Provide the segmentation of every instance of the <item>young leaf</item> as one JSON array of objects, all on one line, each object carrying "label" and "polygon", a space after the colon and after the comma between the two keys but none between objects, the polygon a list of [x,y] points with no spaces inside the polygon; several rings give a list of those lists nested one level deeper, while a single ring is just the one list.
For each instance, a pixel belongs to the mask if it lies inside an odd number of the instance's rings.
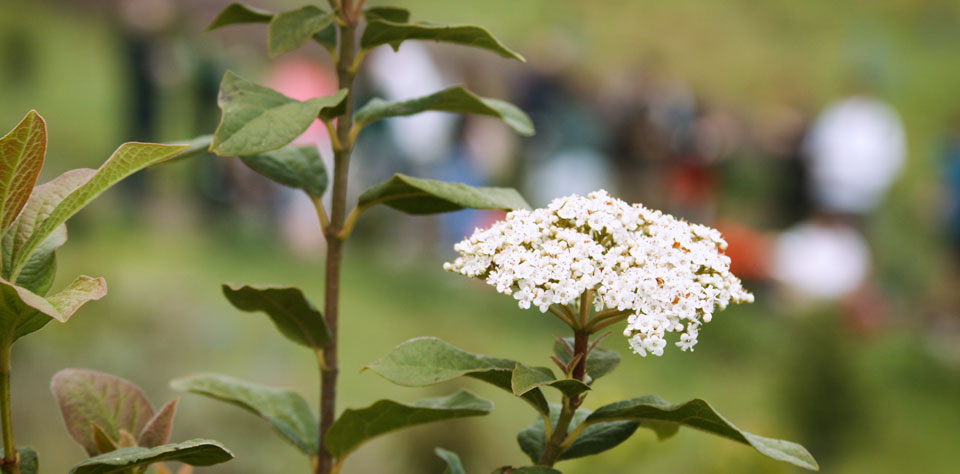
[{"label": "young leaf", "polygon": [[231,284],[222,284],[223,293],[233,306],[243,311],[251,312],[262,311],[268,315],[283,335],[295,343],[317,350],[326,346],[330,339],[330,334],[322,314],[306,298],[298,288],[290,287],[255,286]]},{"label": "young leaf", "polygon": [[334,457],[343,458],[365,442],[388,432],[407,427],[432,422],[465,417],[489,414],[493,408],[493,403],[487,400],[481,399],[469,392],[462,390],[448,396],[421,400],[412,404],[405,404],[390,400],[380,400],[368,407],[360,409],[346,409],[334,423],[326,434],[325,443],[327,449]]},{"label": "young leaf", "polygon": [[321,157],[315,146],[294,147],[290,146],[267,152],[249,156],[241,156],[240,159],[250,168],[262,175],[280,184],[305,191],[311,198],[321,198],[328,185],[328,175]]},{"label": "young leaf", "polygon": [[143,392],[135,385],[121,378],[95,371],[78,369],[66,369],[55,374],[51,382],[51,390],[60,407],[67,429],[73,438],[92,456],[102,453],[94,438],[93,424],[97,426],[116,444],[120,439],[120,429],[133,433],[139,433],[154,415],[154,410]]},{"label": "young leaf", "polygon": [[650,395],[602,406],[595,411],[583,421],[589,425],[601,422],[628,420],[632,421],[670,423],[694,428],[752,446],[763,455],[810,470],[818,470],[819,466],[807,450],[798,444],[787,441],[758,436],[741,430],[728,421],[713,409],[708,403],[701,399],[695,399],[679,404],[671,404],[656,396]]},{"label": "young leaf", "polygon": [[208,32],[224,26],[235,24],[252,23],[268,23],[273,18],[273,14],[267,11],[235,2],[224,8],[205,30]]},{"label": "young leaf", "polygon": [[[621,356],[615,351],[609,350],[598,347],[594,347],[588,355],[585,367],[586,372],[589,377],[588,383],[589,383],[613,371],[620,364]],[[572,357],[563,345],[558,341],[554,343],[553,350],[554,355],[564,364],[568,364]],[[564,338],[568,345],[572,347],[574,343],[574,338]]]},{"label": "young leaf", "polygon": [[501,468],[495,469],[492,474],[563,474],[559,471],[551,468],[540,466],[533,466],[515,467],[507,466]]},{"label": "young leaf", "polygon": [[443,473],[444,474],[465,474],[465,472],[460,459],[456,453],[438,447],[434,450],[435,454],[446,462],[447,466]]},{"label": "young leaf", "polygon": [[53,318],[64,323],[86,302],[102,298],[107,290],[105,281],[101,278],[96,279],[86,276],[80,276],[63,290],[51,296],[42,297],[26,289],[12,284],[0,278],[0,336],[12,342],[43,327]]},{"label": "young leaf", "polygon": [[452,183],[408,176],[396,173],[393,177],[364,191],[358,198],[357,214],[377,204],[382,204],[405,213],[421,215],[448,212],[466,208],[475,209],[487,209],[510,210],[530,207],[515,189],[492,187],[474,187],[459,183]]},{"label": "young leaf", "polygon": [[144,447],[154,447],[162,445],[168,442],[172,430],[173,420],[178,404],[179,398],[175,398],[163,406],[147,423],[137,437],[136,445]]},{"label": "young leaf", "polygon": [[377,98],[371,100],[356,112],[355,118],[358,128],[384,118],[412,115],[427,111],[433,111],[490,116],[501,120],[521,135],[528,136],[533,135],[535,131],[532,121],[522,110],[507,102],[495,99],[479,97],[461,86],[454,86],[426,96],[398,102],[387,102]]},{"label": "young leaf", "polygon": [[14,254],[12,274],[16,276],[36,248],[63,223],[108,188],[124,178],[145,167],[165,161],[184,151],[187,147],[132,142],[122,144],[100,168],[85,182],[74,190],[55,206],[44,220],[39,223],[19,251]]},{"label": "young leaf", "polygon": [[392,22],[382,17],[368,23],[361,38],[361,49],[368,50],[388,43],[395,51],[399,49],[401,43],[406,40],[423,40],[461,44],[486,49],[507,58],[513,58],[522,62],[526,60],[522,56],[506,47],[484,28],[469,25],[455,26],[448,26],[419,23],[415,24],[402,22]]},{"label": "young leaf", "polygon": [[317,453],[318,434],[316,417],[303,397],[293,391],[264,386],[217,374],[199,374],[172,381],[170,385],[173,389],[202,395],[238,406],[270,422],[278,433],[305,454],[311,457]]},{"label": "young leaf", "polygon": [[378,6],[374,7],[370,7],[365,9],[363,13],[366,20],[368,22],[379,20],[398,23],[405,23],[409,21],[410,14],[409,10],[400,7],[384,6]]},{"label": "young leaf", "polygon": [[47,142],[46,126],[42,117],[35,111],[31,110],[14,129],[0,139],[0,232],[5,231],[18,215],[26,203],[34,187],[43,164]]},{"label": "young leaf", "polygon": [[[630,437],[642,423],[634,421],[613,421],[587,427],[567,449],[559,456],[558,460],[564,460],[596,454],[615,447]],[[518,433],[517,440],[523,452],[534,462],[538,462],[546,442],[546,437],[542,418],[538,418],[534,423]],[[582,409],[576,411],[571,422],[570,431],[577,427],[591,412]],[[550,404],[551,423],[555,425],[559,419],[560,405]]]},{"label": "young leaf", "polygon": [[234,457],[232,453],[219,443],[211,440],[195,439],[189,441],[150,448],[136,447],[123,448],[87,459],[77,464],[70,470],[68,474],[105,474],[127,472],[131,469],[140,466],[145,466],[164,461],[176,461],[195,466],[209,466],[229,461]]},{"label": "young leaf", "polygon": [[95,423],[91,423],[92,436],[95,446],[100,454],[111,452],[118,449],[117,443],[108,436],[100,426]]},{"label": "young leaf", "polygon": [[18,465],[20,474],[39,474],[39,464],[37,452],[31,447],[19,447],[17,451],[19,460]]},{"label": "young leaf", "polygon": [[347,90],[343,89],[332,95],[300,102],[271,89],[246,81],[228,70],[222,79],[218,100],[222,113],[220,124],[215,132],[210,151],[221,156],[240,156],[253,155],[283,147],[301,135],[317,118],[328,119],[339,115],[345,107]]},{"label": "young leaf", "polygon": [[590,389],[588,385],[576,379],[565,379],[557,380],[549,368],[541,367],[529,367],[518,362],[512,374],[511,385],[513,394],[517,396],[521,396],[533,389],[544,386],[550,386],[560,391],[569,397],[575,397]]},{"label": "young leaf", "polygon": [[270,20],[268,35],[268,54],[272,58],[298,48],[315,34],[321,32],[333,22],[333,14],[311,5],[307,5],[298,9],[279,13]]},{"label": "young leaf", "polygon": [[[424,337],[412,339],[399,345],[384,357],[366,366],[363,370],[370,369],[393,383],[404,386],[426,386],[451,380],[464,376],[479,379],[512,393],[511,380],[513,369],[516,365],[516,361],[474,354],[463,351],[437,338]],[[541,391],[535,388],[520,396],[543,415],[549,414],[549,407]]]}]

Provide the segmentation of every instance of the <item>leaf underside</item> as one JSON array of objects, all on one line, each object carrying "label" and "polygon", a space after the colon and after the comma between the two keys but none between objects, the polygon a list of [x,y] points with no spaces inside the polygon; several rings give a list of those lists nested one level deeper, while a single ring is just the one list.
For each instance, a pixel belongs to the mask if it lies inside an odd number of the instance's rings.
[{"label": "leaf underside", "polygon": [[325,447],[335,457],[342,458],[367,441],[391,431],[421,424],[452,419],[489,414],[493,408],[492,402],[477,397],[469,392],[462,390],[448,396],[421,400],[411,404],[402,403],[391,400],[379,400],[367,408],[345,410],[330,428],[325,437]]},{"label": "leaf underside", "polygon": [[316,147],[312,146],[288,146],[275,150],[248,156],[240,156],[243,163],[256,172],[282,185],[301,190],[314,199],[322,197],[328,185],[328,176],[326,168]]},{"label": "leaf underside", "polygon": [[311,456],[317,454],[318,428],[317,418],[301,395],[290,390],[280,389],[252,383],[219,374],[199,374],[172,381],[170,385],[175,390],[190,392],[229,403],[244,409],[270,422],[277,432],[285,439],[306,455]]},{"label": "leaf underside", "polygon": [[358,206],[363,209],[382,204],[405,213],[419,215],[449,212],[467,208],[472,209],[485,209],[510,210],[530,207],[515,189],[492,187],[475,187],[459,183],[453,183],[421,178],[417,178],[397,173],[393,177],[366,190],[358,197]]},{"label": "leaf underside", "polygon": [[[403,386],[419,387],[431,385],[455,379],[464,376],[481,380],[513,394],[511,385],[512,373],[517,361],[474,354],[459,349],[437,338],[424,337],[409,340],[399,345],[382,358],[366,366],[363,370],[370,369],[393,383]],[[520,396],[540,413],[546,416],[549,412],[549,406],[541,390],[535,388]]]},{"label": "leaf underside", "polygon": [[233,306],[245,312],[263,312],[268,315],[282,334],[293,342],[315,350],[321,349],[329,343],[330,334],[322,314],[306,298],[298,288],[290,287],[239,285],[227,283],[222,286],[223,293]]},{"label": "leaf underside", "polygon": [[399,49],[401,42],[408,40],[419,40],[443,42],[472,46],[493,52],[503,57],[524,61],[523,56],[511,50],[494,37],[490,32],[481,27],[469,25],[448,26],[419,23],[393,22],[382,16],[369,22],[362,35],[360,44],[362,49],[367,50],[389,43],[395,51]]},{"label": "leaf underside", "polygon": [[0,139],[0,233],[4,232],[19,214],[26,203],[33,189],[43,165],[47,143],[46,125],[42,117],[35,111],[30,111],[14,129]]}]

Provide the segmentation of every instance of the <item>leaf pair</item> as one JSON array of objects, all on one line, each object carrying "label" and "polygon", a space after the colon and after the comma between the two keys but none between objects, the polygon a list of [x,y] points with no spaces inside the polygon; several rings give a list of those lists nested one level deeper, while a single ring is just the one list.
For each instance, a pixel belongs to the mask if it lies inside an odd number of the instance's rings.
[{"label": "leaf pair", "polygon": [[155,412],[150,402],[139,387],[121,378],[95,371],[76,369],[66,369],[56,373],[51,382],[51,390],[59,405],[68,431],[77,443],[81,445],[91,458],[76,465],[70,472],[80,474],[104,473],[166,461],[180,461],[191,465],[204,466],[227,461],[234,456],[215,441],[195,440],[182,443],[168,444],[178,400],[172,400]]},{"label": "leaf pair", "polygon": [[[406,427],[437,421],[488,414],[493,408],[492,403],[465,391],[459,391],[449,396],[422,400],[411,404],[381,399],[365,409],[346,409],[326,434],[326,449],[335,457],[341,460],[365,442],[386,433]],[[211,374],[199,374],[172,381],[171,385],[174,389],[199,394],[238,406],[270,422],[278,433],[307,456],[315,456],[318,452],[317,419],[302,396],[292,391],[264,386],[221,375]]]},{"label": "leaf pair", "polygon": [[[509,49],[483,28],[475,26],[445,26],[422,23],[409,23],[410,11],[396,7],[371,7],[364,10],[364,17],[368,21],[360,41],[361,51],[366,51],[388,43],[396,51],[402,42],[408,40],[424,40],[459,44],[485,49],[505,57],[524,61],[523,57]],[[312,38],[329,50],[336,48],[336,34],[332,14],[312,5],[276,14],[239,3],[231,3],[208,26],[207,31],[234,24],[253,23],[269,23],[268,40],[268,52],[271,58],[296,49]]]},{"label": "leaf pair", "polygon": [[12,342],[29,333],[39,329],[52,319],[64,322],[85,302],[101,298],[107,292],[104,280],[81,275],[63,290],[51,296],[46,296],[54,280],[56,264],[55,250],[67,240],[65,221],[71,217],[109,187],[142,168],[170,159],[184,150],[184,146],[171,146],[143,143],[127,143],[120,146],[98,170],[82,169],[69,171],[45,184],[34,187],[43,164],[47,139],[46,125],[40,115],[32,110],[13,130],[0,139],[0,245],[0,291],[4,299],[0,306],[0,340]]}]

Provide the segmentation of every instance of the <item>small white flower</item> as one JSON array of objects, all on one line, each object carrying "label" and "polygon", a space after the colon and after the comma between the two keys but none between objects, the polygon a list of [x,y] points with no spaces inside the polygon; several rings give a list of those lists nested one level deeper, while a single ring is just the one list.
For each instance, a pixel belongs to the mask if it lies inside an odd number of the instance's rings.
[{"label": "small white flower", "polygon": [[444,264],[444,269],[484,280],[503,294],[512,295],[523,309],[535,306],[545,313],[552,304],[577,304],[587,290],[594,291],[594,309],[599,312],[605,308],[631,312],[624,333],[634,353],[661,355],[666,345],[665,332],[679,332],[680,336],[676,345],[684,351],[693,349],[698,339],[700,325],[711,321],[713,313],[731,303],[752,302],[753,297],[729,270],[730,260],[723,252],[727,245],[716,229],[679,220],[670,215],[610,197],[604,190],[598,190],[585,197],[574,195],[556,199],[546,208],[514,211],[488,229],[477,229],[474,234],[454,247],[460,255],[454,262]]}]

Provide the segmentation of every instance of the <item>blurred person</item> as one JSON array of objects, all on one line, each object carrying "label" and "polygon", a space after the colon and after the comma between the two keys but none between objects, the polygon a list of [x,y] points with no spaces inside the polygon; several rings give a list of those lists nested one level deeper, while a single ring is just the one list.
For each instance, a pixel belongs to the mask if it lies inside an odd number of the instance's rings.
[{"label": "blurred person", "polygon": [[805,147],[808,157],[810,191],[815,204],[823,211],[862,217],[877,207],[903,167],[906,153],[906,139],[901,119],[894,108],[879,99],[866,94],[860,94],[839,100],[829,105],[815,121],[806,140]]},{"label": "blurred person", "polygon": [[943,182],[944,192],[942,204],[943,208],[944,230],[954,251],[956,258],[960,259],[960,115],[956,115],[951,122],[942,150],[941,174]]}]

